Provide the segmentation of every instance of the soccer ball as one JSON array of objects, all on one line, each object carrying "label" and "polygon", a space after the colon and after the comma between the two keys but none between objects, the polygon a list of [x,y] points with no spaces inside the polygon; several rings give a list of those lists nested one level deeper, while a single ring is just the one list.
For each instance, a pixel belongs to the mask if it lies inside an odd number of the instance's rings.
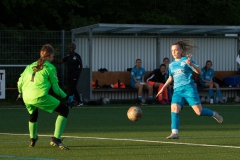
[{"label": "soccer ball", "polygon": [[201,100],[201,103],[204,103],[205,101],[205,97],[203,95],[200,100]]},{"label": "soccer ball", "polygon": [[146,99],[144,98],[142,98],[142,103],[145,104],[146,103]]},{"label": "soccer ball", "polygon": [[127,116],[130,121],[139,121],[137,120],[141,119],[142,115],[142,111],[139,107],[133,106],[129,108],[127,112]]},{"label": "soccer ball", "polygon": [[110,99],[106,97],[105,96],[102,100],[102,103],[105,104],[105,105],[110,103]]},{"label": "soccer ball", "polygon": [[226,96],[222,96],[222,100],[226,103],[227,101],[227,97]]}]

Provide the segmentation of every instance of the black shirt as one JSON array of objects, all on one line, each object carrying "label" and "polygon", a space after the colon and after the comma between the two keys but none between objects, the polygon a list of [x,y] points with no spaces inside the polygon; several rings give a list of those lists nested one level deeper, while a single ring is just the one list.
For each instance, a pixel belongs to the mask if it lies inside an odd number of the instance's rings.
[{"label": "black shirt", "polygon": [[162,74],[160,71],[160,69],[156,69],[152,71],[148,76],[146,81],[151,81],[156,82],[165,83],[165,74]]},{"label": "black shirt", "polygon": [[70,74],[74,72],[78,71],[80,72],[82,68],[82,60],[80,55],[76,53],[75,52],[72,56],[70,53],[68,54],[62,59],[64,63],[67,62],[67,66],[68,74]]}]

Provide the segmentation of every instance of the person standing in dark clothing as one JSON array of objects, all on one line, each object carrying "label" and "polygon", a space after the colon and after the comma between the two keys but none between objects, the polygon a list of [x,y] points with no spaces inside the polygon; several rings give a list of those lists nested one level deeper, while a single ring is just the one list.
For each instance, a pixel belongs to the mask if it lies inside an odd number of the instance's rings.
[{"label": "person standing in dark clothing", "polygon": [[83,66],[81,56],[77,53],[75,52],[76,46],[74,43],[70,43],[72,44],[69,44],[69,53],[58,63],[60,64],[67,63],[67,81],[68,85],[69,95],[74,95],[76,102],[75,101],[75,106],[79,106],[83,105],[83,103],[80,98],[79,94],[77,90],[77,86],[78,80],[82,70]]}]

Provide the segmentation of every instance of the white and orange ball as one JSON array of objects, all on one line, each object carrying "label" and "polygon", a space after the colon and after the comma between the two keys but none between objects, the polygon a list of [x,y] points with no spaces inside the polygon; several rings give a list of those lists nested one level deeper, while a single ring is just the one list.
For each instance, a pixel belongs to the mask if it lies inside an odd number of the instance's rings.
[{"label": "white and orange ball", "polygon": [[137,120],[141,119],[142,115],[142,111],[139,107],[135,106],[133,106],[129,108],[127,112],[127,116],[130,121],[139,121]]}]

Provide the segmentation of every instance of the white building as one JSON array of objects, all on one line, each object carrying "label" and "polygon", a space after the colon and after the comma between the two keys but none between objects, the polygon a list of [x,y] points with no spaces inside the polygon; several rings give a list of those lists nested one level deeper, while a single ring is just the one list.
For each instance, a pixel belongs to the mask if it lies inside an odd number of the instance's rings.
[{"label": "white building", "polygon": [[[76,52],[80,54],[83,60],[84,67],[87,68],[89,73],[88,84],[83,84],[91,90],[91,75],[92,71],[97,71],[101,68],[105,68],[109,71],[126,71],[127,68],[132,68],[135,64],[135,60],[138,58],[142,59],[142,65],[147,71],[151,71],[159,66],[162,62],[163,58],[167,57],[172,60],[170,49],[171,44],[182,39],[192,39],[199,48],[200,49],[195,50],[193,57],[194,61],[202,67],[204,66],[207,60],[211,60],[213,63],[213,67],[215,71],[238,71],[238,65],[236,61],[236,58],[239,53],[239,40],[240,26],[202,26],[180,25],[151,25],[129,24],[98,24],[72,29],[72,42],[76,44],[77,47]],[[88,98],[90,95],[90,99],[98,99],[90,92]]]}]

